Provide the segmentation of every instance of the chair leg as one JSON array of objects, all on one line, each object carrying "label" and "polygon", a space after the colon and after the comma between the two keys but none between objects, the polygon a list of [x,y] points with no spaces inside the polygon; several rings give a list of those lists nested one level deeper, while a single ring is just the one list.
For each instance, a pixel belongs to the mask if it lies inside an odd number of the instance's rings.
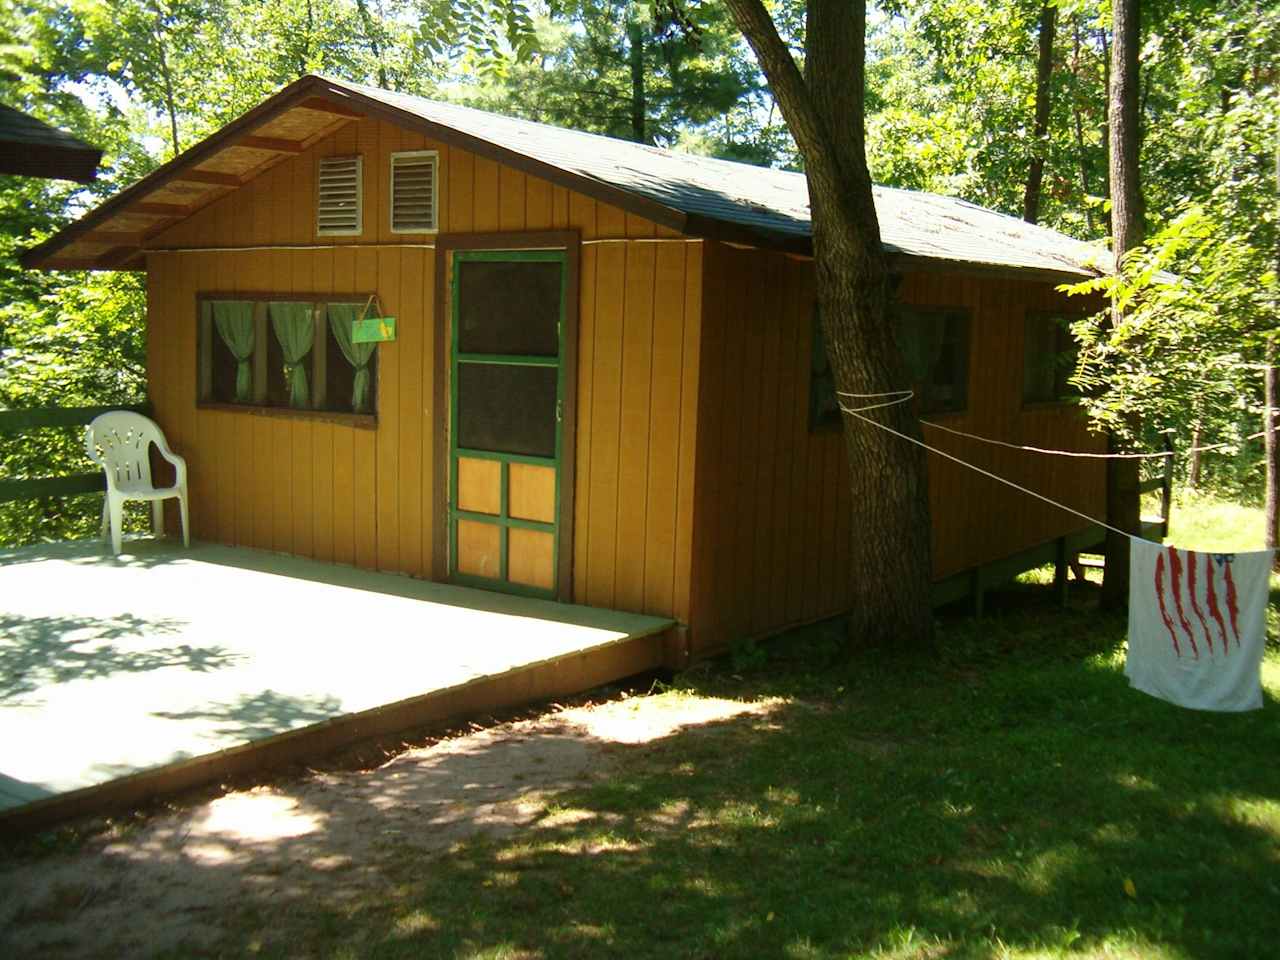
[{"label": "chair leg", "polygon": [[179,502],[184,547],[190,547],[190,531],[188,499],[185,487],[180,490],[178,498]]},{"label": "chair leg", "polygon": [[162,500],[151,500],[152,526],[152,535],[161,539],[164,535],[164,512]]},{"label": "chair leg", "polygon": [[110,529],[113,553],[118,556],[122,551],[122,513],[123,501],[114,497],[109,497]]}]

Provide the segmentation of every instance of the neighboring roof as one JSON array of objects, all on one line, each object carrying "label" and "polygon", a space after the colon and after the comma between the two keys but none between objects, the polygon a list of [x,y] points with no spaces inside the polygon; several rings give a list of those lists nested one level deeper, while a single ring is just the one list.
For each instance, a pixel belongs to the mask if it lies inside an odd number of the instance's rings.
[{"label": "neighboring roof", "polygon": [[[802,174],[680,153],[313,75],[301,79],[22,257],[25,266],[128,267],[138,264],[146,239],[357,117],[372,115],[502,162],[621,207],[687,234],[803,253],[811,252],[807,182]],[[1066,276],[1094,276],[1100,248],[958,199],[877,186],[875,197],[885,249],[901,261],[964,265]]]},{"label": "neighboring roof", "polygon": [[87,183],[95,179],[102,151],[67,133],[8,106],[0,105],[0,173],[54,179],[64,179]]}]

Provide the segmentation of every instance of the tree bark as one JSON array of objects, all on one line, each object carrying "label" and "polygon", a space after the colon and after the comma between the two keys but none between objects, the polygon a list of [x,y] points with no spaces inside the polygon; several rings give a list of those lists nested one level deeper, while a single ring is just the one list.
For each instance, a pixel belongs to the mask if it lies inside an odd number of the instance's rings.
[{"label": "tree bark", "polygon": [[1072,103],[1082,196],[1082,202],[1088,231],[1091,237],[1095,229],[1093,210],[1088,201],[1090,194],[1089,164],[1087,159],[1083,120],[1078,87],[1081,52],[1081,42],[1079,21],[1077,17],[1073,22],[1073,74],[1075,81],[1072,92]]},{"label": "tree bark", "polygon": [[357,9],[362,21],[372,56],[377,63],[378,84],[381,89],[390,89],[386,67],[382,60],[382,53],[380,44],[377,38],[376,27],[369,9],[367,0],[357,0]]},{"label": "tree bark", "polygon": [[[822,326],[838,390],[846,394],[881,395],[909,386],[907,372],[888,319],[889,279],[864,149],[866,0],[809,0],[807,9],[805,71],[803,76],[760,0],[724,0],[732,16],[753,49],[805,163],[810,199],[815,277]],[[851,599],[848,632],[850,644],[928,645],[932,643],[931,556],[927,469],[924,452],[914,444],[845,414],[844,439],[852,488]],[[865,414],[896,431],[919,439],[921,429],[908,404],[897,404]],[[870,401],[844,397],[844,404],[868,405]]]},{"label": "tree bark", "polygon": [[1264,517],[1266,546],[1273,549],[1280,546],[1280,438],[1276,435],[1280,427],[1280,371],[1277,367],[1278,358],[1276,340],[1273,335],[1268,341],[1266,349],[1264,439],[1265,461],[1265,504]]},{"label": "tree bark", "polygon": [[647,97],[646,93],[643,32],[641,24],[634,17],[627,22],[628,48],[628,58],[630,70],[631,88],[630,116],[633,141],[646,144]]},{"label": "tree bark", "polygon": [[[1140,135],[1138,108],[1139,86],[1139,0],[1113,0],[1113,30],[1109,94],[1111,218],[1115,270],[1120,270],[1124,254],[1143,242],[1143,215],[1138,166]],[[1140,533],[1138,460],[1110,459],[1106,468],[1107,523],[1134,536]],[[1109,530],[1106,540],[1105,555],[1106,559],[1102,598],[1104,607],[1115,609],[1127,606],[1129,583],[1129,538]],[[1115,453],[1118,448],[1113,439],[1110,448]],[[1112,323],[1119,321],[1118,307],[1116,312]]]},{"label": "tree bark", "polygon": [[1202,453],[1200,449],[1203,431],[1201,420],[1196,420],[1193,427],[1191,442],[1192,448],[1189,461],[1187,481],[1188,489],[1197,490],[1199,486],[1202,466]]},{"label": "tree bark", "polygon": [[1057,9],[1055,5],[1047,3],[1041,9],[1039,21],[1039,49],[1038,53],[1034,127],[1033,131],[1034,149],[1030,163],[1024,194],[1024,220],[1035,225],[1039,220],[1047,146],[1048,130],[1051,112],[1051,89]]},{"label": "tree bark", "polygon": [[170,125],[171,139],[174,158],[181,152],[179,134],[175,93],[165,48],[165,27],[162,8],[158,5],[153,9],[156,16],[154,34],[159,65],[164,86],[166,108]]}]

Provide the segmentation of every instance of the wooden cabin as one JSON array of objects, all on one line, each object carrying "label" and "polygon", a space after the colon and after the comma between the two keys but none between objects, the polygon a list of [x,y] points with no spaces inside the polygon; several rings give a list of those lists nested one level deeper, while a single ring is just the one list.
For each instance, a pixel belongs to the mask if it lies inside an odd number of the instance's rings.
[{"label": "wooden cabin", "polygon": [[[672,618],[684,625],[672,663],[717,652],[734,640],[836,615],[847,609],[850,483],[830,373],[818,333],[804,176],[675,153],[318,77],[304,77],[26,254],[24,264],[45,269],[140,269],[148,274],[148,390],[159,423],[190,465],[193,535],[206,540]],[[899,280],[897,322],[929,442],[1096,517],[1106,513],[1102,463],[1039,456],[958,439],[928,423],[1019,443],[1083,450],[1104,449],[1064,393],[1062,320],[1082,313],[1054,285],[1092,275],[1092,249],[1062,235],[950,198],[884,188],[876,193],[884,241]],[[930,458],[935,577],[942,581],[1080,532],[1085,522],[935,456]]]}]

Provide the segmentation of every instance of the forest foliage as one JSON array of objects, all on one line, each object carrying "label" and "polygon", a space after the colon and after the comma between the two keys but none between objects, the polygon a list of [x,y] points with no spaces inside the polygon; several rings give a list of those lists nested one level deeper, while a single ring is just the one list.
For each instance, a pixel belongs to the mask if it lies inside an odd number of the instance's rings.
[{"label": "forest foliage", "polygon": [[[102,175],[91,185],[0,177],[0,409],[124,401],[144,393],[144,283],[133,273],[35,273],[18,268],[14,256],[304,73],[322,73],[685,151],[795,168],[799,156],[749,49],[717,0],[104,0],[0,0],[0,98],[105,149]],[[1161,0],[1144,4],[1142,68],[1142,174],[1149,242],[1132,256],[1120,277],[1095,284],[1138,305],[1118,340],[1097,323],[1079,325],[1089,410],[1098,422],[1116,427],[1133,408],[1149,412],[1136,445],[1151,445],[1166,430],[1185,448],[1192,435],[1229,447],[1206,460],[1206,479],[1248,494],[1261,480],[1259,442],[1243,440],[1260,425],[1262,357],[1277,327],[1276,131],[1280,128],[1280,3],[1275,0]],[[1041,165],[1034,213],[1039,222],[1087,240],[1107,233],[1107,98],[1110,4],[1105,0],[886,0],[870,11],[867,42],[867,154],[876,183],[959,196],[1019,217],[1026,213],[1029,171]],[[94,506],[39,503],[0,505],[0,543],[66,537],[92,528]],[[79,471],[74,432],[46,432],[2,441],[0,477],[36,476]],[[804,0],[772,0],[766,5],[797,57],[804,51]]]}]

